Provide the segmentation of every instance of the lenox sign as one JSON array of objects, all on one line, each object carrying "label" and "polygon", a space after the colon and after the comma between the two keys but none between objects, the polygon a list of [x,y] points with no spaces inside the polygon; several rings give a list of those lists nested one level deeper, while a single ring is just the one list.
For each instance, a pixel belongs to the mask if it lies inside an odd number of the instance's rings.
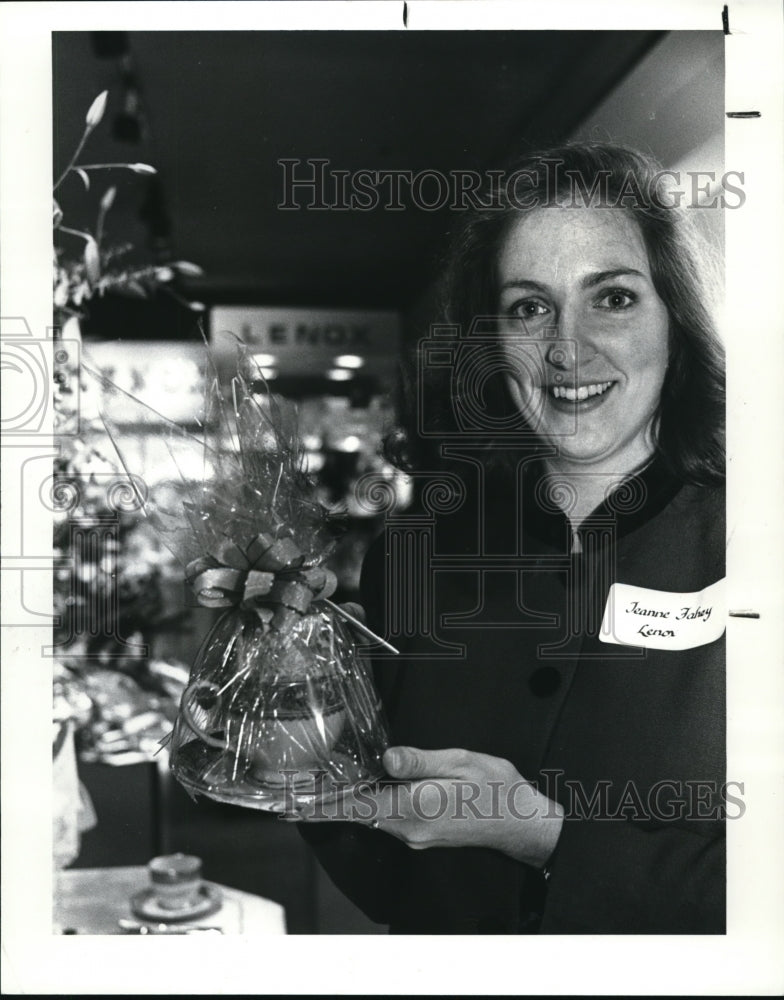
[{"label": "lenox sign", "polygon": [[394,312],[271,307],[219,306],[212,309],[210,323],[212,345],[222,362],[229,363],[230,357],[235,357],[237,340],[269,357],[264,363],[274,366],[282,376],[323,374],[336,363],[335,359],[347,354],[362,359],[362,372],[383,377],[391,374],[398,358],[400,332],[398,315]]}]

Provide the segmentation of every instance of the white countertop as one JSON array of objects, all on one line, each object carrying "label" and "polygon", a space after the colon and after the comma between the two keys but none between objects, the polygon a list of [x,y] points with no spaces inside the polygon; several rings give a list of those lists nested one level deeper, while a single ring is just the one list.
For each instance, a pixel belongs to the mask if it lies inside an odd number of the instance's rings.
[{"label": "white countertop", "polygon": [[[135,915],[131,908],[131,897],[151,886],[146,866],[61,870],[55,876],[54,933],[103,934],[125,934],[119,923],[120,919],[142,924],[145,920]],[[285,913],[279,904],[255,895],[205,880],[207,886],[219,891],[223,905],[215,912],[187,921],[179,921],[168,926],[186,929],[195,926],[218,927],[225,934],[254,935],[286,934]]]}]

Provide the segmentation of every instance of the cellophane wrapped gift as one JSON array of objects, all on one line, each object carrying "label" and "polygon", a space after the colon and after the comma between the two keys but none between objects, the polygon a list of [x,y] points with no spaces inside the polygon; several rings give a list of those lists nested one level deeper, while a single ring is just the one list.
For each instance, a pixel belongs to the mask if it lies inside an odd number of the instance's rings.
[{"label": "cellophane wrapped gift", "polygon": [[[206,393],[205,434],[194,436],[168,421],[162,422],[172,468],[180,471],[163,482],[148,483],[124,460],[121,429],[106,424],[144,512],[183,566],[185,579],[200,605],[223,609],[196,656],[168,746],[172,771],[187,791],[223,802],[280,812],[340,796],[358,784],[380,778],[387,738],[375,688],[339,607],[329,601],[337,580],[324,564],[334,544],[327,510],[319,503],[306,473],[296,428],[254,372],[252,359],[242,352],[229,400],[215,377]],[[182,470],[192,467],[196,451],[203,467],[198,483]],[[103,379],[104,391],[118,391]]]}]

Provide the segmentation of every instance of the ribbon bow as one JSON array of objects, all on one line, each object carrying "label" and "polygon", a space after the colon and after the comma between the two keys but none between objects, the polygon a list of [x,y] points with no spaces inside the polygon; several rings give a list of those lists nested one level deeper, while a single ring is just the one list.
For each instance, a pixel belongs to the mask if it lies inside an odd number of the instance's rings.
[{"label": "ribbon bow", "polygon": [[192,561],[186,566],[186,581],[193,590],[199,603],[206,607],[223,607],[236,606],[256,612],[263,623],[279,631],[286,631],[298,617],[307,612],[313,599],[327,599],[336,589],[337,579],[331,570],[320,567],[304,568],[305,557],[292,539],[262,532],[257,535],[245,550],[228,539],[221,542],[205,556]]}]

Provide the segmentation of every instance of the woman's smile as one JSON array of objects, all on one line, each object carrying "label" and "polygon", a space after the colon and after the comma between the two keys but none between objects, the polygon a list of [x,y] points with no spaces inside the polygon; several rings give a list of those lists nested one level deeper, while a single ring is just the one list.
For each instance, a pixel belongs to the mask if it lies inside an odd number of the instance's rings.
[{"label": "woman's smile", "polygon": [[550,464],[564,471],[571,466],[623,475],[643,465],[653,451],[656,419],[668,357],[668,313],[654,286],[645,246],[637,224],[622,210],[541,208],[519,218],[510,228],[499,252],[498,275],[500,288],[501,340],[506,359],[510,390],[532,430],[560,451]]},{"label": "woman's smile", "polygon": [[555,383],[547,389],[549,394],[554,401],[565,401],[576,405],[591,402],[599,403],[605,400],[603,399],[615,383],[610,381],[570,386]]}]

